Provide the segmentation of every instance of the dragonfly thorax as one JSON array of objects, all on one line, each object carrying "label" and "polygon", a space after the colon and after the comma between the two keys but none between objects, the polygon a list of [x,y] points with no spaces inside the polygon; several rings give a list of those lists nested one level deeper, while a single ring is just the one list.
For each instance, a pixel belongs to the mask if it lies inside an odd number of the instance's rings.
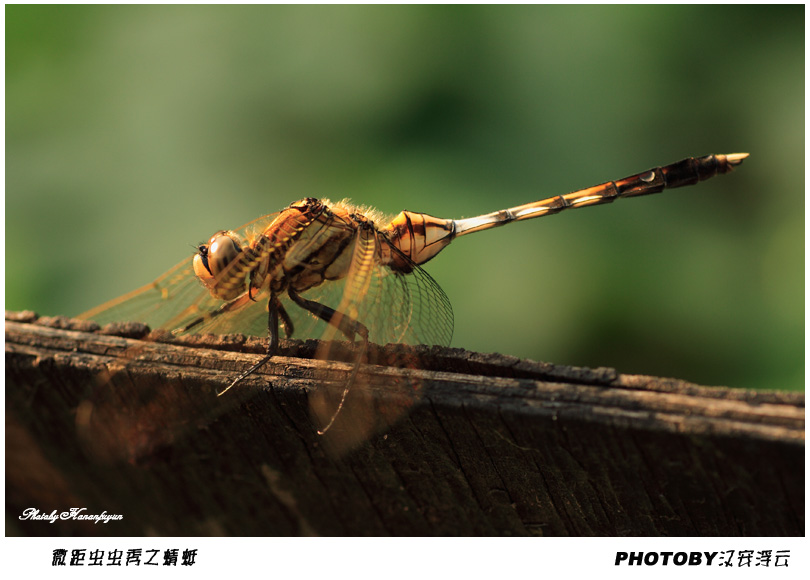
[{"label": "dragonfly thorax", "polygon": [[289,288],[299,293],[318,286],[327,281],[338,280],[347,277],[353,256],[355,239],[361,229],[371,230],[382,236],[369,218],[361,213],[358,208],[342,202],[334,204],[312,198],[308,198],[294,203],[281,213],[257,235],[251,235],[248,243],[233,231],[221,231],[211,237],[207,244],[200,245],[194,259],[194,273],[215,299],[230,301],[247,297],[255,300],[265,289],[278,296]]}]

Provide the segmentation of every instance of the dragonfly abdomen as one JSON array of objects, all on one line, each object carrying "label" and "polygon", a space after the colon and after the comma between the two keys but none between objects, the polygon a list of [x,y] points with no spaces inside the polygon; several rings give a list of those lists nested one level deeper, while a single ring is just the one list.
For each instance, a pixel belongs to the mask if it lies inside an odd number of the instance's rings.
[{"label": "dragonfly abdomen", "polygon": [[620,197],[629,197],[650,194],[689,185],[693,185],[719,174],[724,174],[730,172],[746,158],[748,154],[731,154],[729,155],[709,155],[702,157],[691,157],[664,167],[659,167],[615,182]]},{"label": "dragonfly abdomen", "polygon": [[610,203],[621,197],[633,197],[655,193],[668,189],[694,184],[720,174],[728,173],[742,162],[749,154],[713,155],[687,159],[662,167],[655,168],[618,180],[604,183],[584,189],[472,218],[454,220],[454,237],[499,226],[512,222],[555,214],[567,209]]},{"label": "dragonfly abdomen", "polygon": [[404,273],[412,271],[409,260],[416,264],[423,264],[432,258],[451,242],[455,237],[504,225],[508,223],[555,214],[567,209],[610,203],[621,197],[632,197],[655,193],[668,189],[694,184],[720,174],[728,173],[742,162],[749,154],[736,154],[693,157],[662,167],[658,167],[618,180],[609,182],[561,195],[475,217],[455,220],[437,218],[426,214],[403,211],[383,230],[391,244],[402,253],[404,258],[393,251],[387,264],[395,270]]},{"label": "dragonfly abdomen", "polygon": [[389,223],[383,231],[388,240],[406,259],[401,255],[394,252],[387,259],[387,264],[396,271],[403,273],[410,273],[413,269],[413,264],[421,265],[430,260],[452,241],[455,233],[453,220],[439,218],[423,213],[412,212],[406,210],[401,212]]}]

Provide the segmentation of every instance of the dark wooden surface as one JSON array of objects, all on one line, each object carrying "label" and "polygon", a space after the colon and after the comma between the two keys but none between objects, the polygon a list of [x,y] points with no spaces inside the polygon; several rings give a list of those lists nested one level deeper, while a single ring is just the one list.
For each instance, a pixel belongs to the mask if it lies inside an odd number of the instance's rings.
[{"label": "dark wooden surface", "polygon": [[[262,352],[263,341],[238,337],[193,337],[182,342],[167,342],[136,324],[104,328],[60,318],[37,319],[32,313],[6,313],[6,534],[41,535],[590,535],[761,536],[804,535],[804,394],[703,387],[675,380],[621,374],[611,369],[574,368],[452,349],[375,347],[331,430],[324,436],[317,435],[317,409],[330,416],[351,366],[343,362],[314,360],[317,343],[282,342],[282,353],[257,374],[219,398],[215,395]],[[122,514],[122,521],[108,523],[19,521],[23,509],[33,507],[47,513],[85,506],[90,514]]]}]

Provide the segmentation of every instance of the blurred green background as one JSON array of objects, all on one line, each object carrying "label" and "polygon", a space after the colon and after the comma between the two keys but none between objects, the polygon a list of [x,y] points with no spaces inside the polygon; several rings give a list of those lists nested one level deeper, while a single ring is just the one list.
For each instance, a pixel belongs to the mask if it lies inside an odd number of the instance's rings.
[{"label": "blurred green background", "polygon": [[616,7],[134,6],[6,6],[6,308],[73,315],[153,280],[219,228],[232,228],[302,197],[350,198],[394,215],[404,208],[443,217],[472,216],[615,179],[689,156],[744,151],[753,155],[738,171],[693,187],[522,223],[459,239],[426,267],[452,300],[456,318],[453,346],[566,364],[614,367],[623,372],[673,376],[700,383],[755,388],[804,389],[804,7]]}]

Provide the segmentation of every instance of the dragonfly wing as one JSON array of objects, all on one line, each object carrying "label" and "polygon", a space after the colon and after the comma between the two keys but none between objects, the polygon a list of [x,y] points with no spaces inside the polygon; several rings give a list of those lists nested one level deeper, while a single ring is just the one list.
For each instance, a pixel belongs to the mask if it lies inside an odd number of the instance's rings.
[{"label": "dragonfly wing", "polygon": [[383,267],[384,280],[379,289],[377,312],[377,318],[381,319],[381,337],[388,342],[397,343],[448,346],[451,342],[454,324],[452,307],[448,298],[440,286],[426,271],[416,264],[411,263],[412,270],[408,275]]},{"label": "dragonfly wing", "polygon": [[[87,397],[78,405],[76,419],[77,435],[84,450],[97,460],[106,462],[135,461],[155,448],[181,436],[211,415],[221,413],[224,405],[234,404],[217,398],[214,390],[202,389],[191,397],[178,372],[176,379],[166,375],[164,370],[141,369],[138,373],[125,372],[127,364],[113,363],[96,377]],[[101,324],[133,321],[146,323],[153,329],[177,331],[205,314],[219,310],[224,302],[213,298],[194,273],[191,256],[175,266],[152,283],[84,313],[79,318],[93,320]],[[230,310],[220,316],[209,317],[206,322],[188,329],[187,333],[236,332],[263,337],[267,335],[267,308],[266,299],[255,302],[246,302],[243,308]],[[278,214],[270,214],[243,226],[236,232],[249,242],[272,222]],[[141,348],[136,346],[126,354],[133,362],[137,359]]]},{"label": "dragonfly wing", "polygon": [[[369,341],[374,343],[449,344],[452,335],[453,317],[449,301],[440,287],[424,270],[415,265],[409,275],[393,270],[381,262],[382,246],[388,240],[378,232],[361,228],[356,236],[351,268],[342,284],[332,283],[323,285],[308,294],[308,298],[330,307],[367,328],[369,332]],[[380,397],[376,389],[367,388],[375,378],[361,370],[355,377],[348,393],[346,380],[311,393],[310,407],[319,428],[331,427],[324,435],[324,443],[331,452],[340,455],[368,438],[371,434],[387,427],[406,411],[419,395],[420,383],[406,376],[385,380],[385,397]],[[335,326],[327,325],[317,356],[323,359],[334,359],[342,338]],[[363,343],[355,343],[356,357],[365,355]],[[402,359],[396,366],[413,366],[416,361]]]},{"label": "dragonfly wing", "polygon": [[[210,313],[217,311],[224,305],[223,301],[212,297],[208,290],[199,282],[194,272],[191,255],[150,284],[108,302],[81,314],[78,318],[96,321],[100,324],[115,322],[143,322],[154,330],[163,329],[177,334],[224,333],[239,333],[257,336],[267,336],[267,316],[266,301],[259,300],[215,317],[205,317]],[[249,243],[257,236],[278,216],[278,212],[263,216],[240,227],[236,233]],[[194,326],[185,331],[180,330],[201,317],[206,318],[205,322]]]},{"label": "dragonfly wing", "polygon": [[[301,293],[303,297],[331,308],[354,319],[369,330],[369,342],[381,345],[390,343],[419,344],[449,346],[452,337],[453,327],[453,314],[449,299],[435,280],[419,266],[412,264],[413,272],[406,274],[395,271],[379,262],[379,245],[387,242],[378,238],[375,242],[376,257],[373,262],[339,280],[329,281]],[[295,338],[316,338],[341,341],[348,340],[333,327],[292,302],[285,294],[280,300],[293,320],[295,327]]]},{"label": "dragonfly wing", "polygon": [[[307,264],[305,258],[315,253],[336,228],[351,232],[353,258],[347,275],[339,280],[327,281],[302,293],[303,297],[328,307],[364,326],[369,332],[369,342],[449,345],[452,334],[453,318],[449,300],[435,281],[417,265],[411,264],[412,271],[407,274],[392,270],[381,262],[383,244],[390,245],[386,237],[377,230],[340,219],[327,222],[315,221],[307,229],[306,235],[284,257],[293,263]],[[152,283],[85,313],[80,317],[101,323],[135,321],[176,333],[237,333],[267,337],[267,291],[259,292],[252,301],[245,295],[230,305],[214,298],[198,280],[189,257]],[[402,412],[418,393],[418,385],[402,383],[403,397],[386,398],[406,401],[391,408],[381,408],[381,400],[359,385],[348,398],[340,422],[332,432],[331,447],[340,450],[348,449],[377,429],[388,424]],[[293,338],[320,338],[325,339],[316,356],[325,359],[334,359],[338,344],[345,338],[332,326],[296,304],[286,293],[278,297],[294,325]],[[346,381],[312,393],[311,406],[320,426],[327,423],[345,394]],[[244,226],[236,232],[250,245],[279,214],[269,214]],[[357,348],[358,359],[363,356],[364,350]],[[360,372],[357,383],[364,382]]]}]

